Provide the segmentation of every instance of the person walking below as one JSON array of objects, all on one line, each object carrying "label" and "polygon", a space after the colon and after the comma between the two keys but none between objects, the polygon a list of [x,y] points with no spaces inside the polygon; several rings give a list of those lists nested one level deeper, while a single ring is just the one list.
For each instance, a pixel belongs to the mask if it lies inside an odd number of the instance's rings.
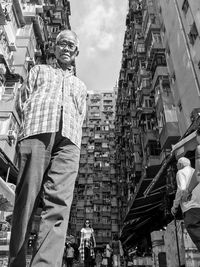
[{"label": "person walking below", "polygon": [[112,244],[111,248],[112,246],[113,260],[113,267],[120,267],[121,265],[121,258],[123,255],[123,249],[121,243],[121,242],[118,238],[117,234],[115,234],[113,238]]},{"label": "person walking below", "polygon": [[199,252],[200,252],[200,184],[199,184],[195,187],[191,193],[191,197],[187,200],[183,200],[183,197],[184,193],[187,189],[194,174],[195,170],[191,166],[190,160],[184,157],[183,157],[179,159],[177,163],[177,167],[178,171],[176,175],[177,189],[176,195],[171,210],[172,215],[175,216],[177,212],[179,205],[181,206],[181,209],[183,213],[183,216],[186,229],[192,240],[196,246]]},{"label": "person walking below", "polygon": [[66,257],[67,267],[73,267],[74,253],[74,249],[71,245],[70,242],[68,245],[67,243],[66,252]]},{"label": "person walking below", "polygon": [[36,65],[31,69],[27,78],[17,93],[17,97],[16,108],[21,119],[21,126],[19,136],[18,148],[19,152],[19,171],[16,189],[16,194],[12,222],[11,237],[9,251],[9,267],[26,267],[26,250],[28,238],[31,227],[32,220],[40,199],[42,208],[41,218],[36,243],[36,247],[33,253],[30,265],[32,267],[61,267],[65,241],[71,205],[76,177],[78,172],[82,131],[82,126],[85,115],[86,107],[86,87],[83,82],[74,76],[73,65],[75,58],[78,54],[79,41],[77,35],[73,32],[69,30],[64,30],[59,33],[56,39],[55,48],[55,56],[57,60],[56,64],[52,66],[48,65]]},{"label": "person walking below", "polygon": [[104,250],[104,252],[102,254],[102,260],[101,267],[107,267],[108,265],[108,260],[106,256],[106,250]]},{"label": "person walking below", "polygon": [[107,244],[106,245],[106,256],[108,264],[107,263],[108,267],[112,267],[112,249],[109,243]]},{"label": "person walking below", "polygon": [[98,250],[96,254],[95,260],[96,262],[96,267],[101,267],[102,260],[102,256],[100,251]]},{"label": "person walking below", "polygon": [[84,267],[93,267],[94,264],[93,263],[95,258],[94,249],[96,247],[96,243],[93,229],[90,225],[90,221],[88,220],[85,221],[85,225],[81,230],[81,237],[79,251],[80,249],[80,254],[82,262],[84,262]]}]

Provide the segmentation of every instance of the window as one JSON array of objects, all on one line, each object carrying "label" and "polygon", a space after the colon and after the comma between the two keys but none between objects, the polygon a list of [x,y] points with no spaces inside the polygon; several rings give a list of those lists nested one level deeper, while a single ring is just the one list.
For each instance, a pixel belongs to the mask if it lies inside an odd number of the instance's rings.
[{"label": "window", "polygon": [[54,18],[59,19],[61,19],[61,12],[56,12],[52,15],[54,15]]},{"label": "window", "polygon": [[60,27],[58,26],[55,26],[51,27],[51,32],[54,33],[58,33],[60,31]]},{"label": "window", "polygon": [[155,43],[161,43],[162,42],[160,33],[155,32],[153,33],[152,34],[152,42]]},{"label": "window", "polygon": [[198,31],[195,23],[194,21],[191,27],[190,31],[188,35],[191,45],[192,44],[193,46],[198,36]]},{"label": "window", "polygon": [[16,82],[7,82],[6,81],[5,86],[4,94],[8,95],[12,95],[14,93],[15,83]]},{"label": "window", "polygon": [[182,9],[183,11],[185,15],[186,15],[189,8],[189,4],[188,0],[186,0],[183,2]]},{"label": "window", "polygon": [[143,43],[141,43],[137,45],[137,52],[140,53],[144,53],[145,51],[145,47]]},{"label": "window", "polygon": [[161,152],[161,150],[159,142],[155,141],[149,141],[148,152],[149,152],[148,154],[152,156],[159,156]]},{"label": "window", "polygon": [[180,113],[182,110],[182,105],[181,101],[179,101],[178,106]]},{"label": "window", "polygon": [[143,103],[142,106],[143,107],[147,108],[152,107],[152,102],[150,98],[148,97],[144,97]]}]

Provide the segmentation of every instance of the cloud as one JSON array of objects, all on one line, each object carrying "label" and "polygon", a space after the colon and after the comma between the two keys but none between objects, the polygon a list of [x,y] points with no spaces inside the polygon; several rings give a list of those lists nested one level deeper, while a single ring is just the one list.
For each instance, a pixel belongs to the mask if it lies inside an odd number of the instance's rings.
[{"label": "cloud", "polygon": [[[120,8],[116,4],[116,0],[84,0],[82,2],[85,13],[80,19],[79,22],[78,35],[79,33],[80,38],[87,42],[88,48],[85,52],[89,55],[94,55],[94,50],[99,50],[106,51],[110,49],[113,45],[116,40],[117,36],[117,20],[119,17]],[[93,50],[93,53],[90,51]]]},{"label": "cloud", "polygon": [[76,61],[77,73],[78,77],[84,81],[89,89],[96,91],[110,89],[114,86],[118,77],[120,69],[124,36],[126,12],[127,12],[128,0],[71,0],[71,10],[72,14],[70,19],[72,28],[78,35],[80,40],[80,53]]}]

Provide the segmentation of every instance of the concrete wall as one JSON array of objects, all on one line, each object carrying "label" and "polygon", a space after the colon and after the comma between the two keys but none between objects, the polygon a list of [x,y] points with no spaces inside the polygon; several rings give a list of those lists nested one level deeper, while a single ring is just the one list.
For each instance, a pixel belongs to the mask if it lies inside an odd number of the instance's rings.
[{"label": "concrete wall", "polygon": [[[200,77],[199,72],[198,65],[200,54],[200,50],[199,37],[193,46],[189,42],[188,34],[190,30],[191,24],[192,19],[196,21],[200,31],[200,14],[199,10],[200,6],[200,1],[188,1],[191,7],[186,16],[184,14],[182,8],[183,0],[162,1],[160,0],[161,12],[166,30],[165,33],[168,43],[170,51],[169,56],[172,64],[170,72],[173,73],[173,67],[175,74],[175,80],[172,79],[172,89],[174,93],[175,101],[175,105],[177,106],[179,125],[181,131],[181,135],[185,132],[191,123],[190,116],[191,113],[194,108],[200,107],[200,101],[199,97],[200,91],[199,85]],[[193,15],[190,14],[194,11]]]}]

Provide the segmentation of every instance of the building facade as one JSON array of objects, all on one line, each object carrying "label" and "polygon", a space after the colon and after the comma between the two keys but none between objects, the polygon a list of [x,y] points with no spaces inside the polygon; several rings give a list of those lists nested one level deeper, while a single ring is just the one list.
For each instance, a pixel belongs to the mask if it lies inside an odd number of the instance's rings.
[{"label": "building facade", "polygon": [[191,159],[193,167],[196,142],[196,131],[199,126],[199,83],[200,79],[199,64],[200,53],[199,48],[199,35],[200,29],[199,10],[200,4],[194,1],[184,0],[178,1],[130,0],[126,21],[126,28],[122,56],[122,63],[119,76],[115,126],[116,144],[116,172],[120,186],[120,212],[122,224],[121,233],[121,240],[126,248],[136,248],[141,253],[150,253],[152,245],[150,235],[153,231],[162,229],[170,221],[170,211],[176,187],[176,160],[183,155]]},{"label": "building facade", "polygon": [[69,233],[75,236],[78,244],[80,237],[80,231],[83,226],[86,219],[89,219],[93,228],[94,228],[97,245],[100,248],[112,240],[112,236],[119,231],[118,204],[118,192],[117,183],[115,175],[115,152],[114,131],[115,97],[116,99],[115,91],[108,91],[100,93],[89,93],[87,100],[87,112],[83,127],[83,134],[82,138],[80,162],[78,175],[75,188],[74,197],[71,210]]}]

